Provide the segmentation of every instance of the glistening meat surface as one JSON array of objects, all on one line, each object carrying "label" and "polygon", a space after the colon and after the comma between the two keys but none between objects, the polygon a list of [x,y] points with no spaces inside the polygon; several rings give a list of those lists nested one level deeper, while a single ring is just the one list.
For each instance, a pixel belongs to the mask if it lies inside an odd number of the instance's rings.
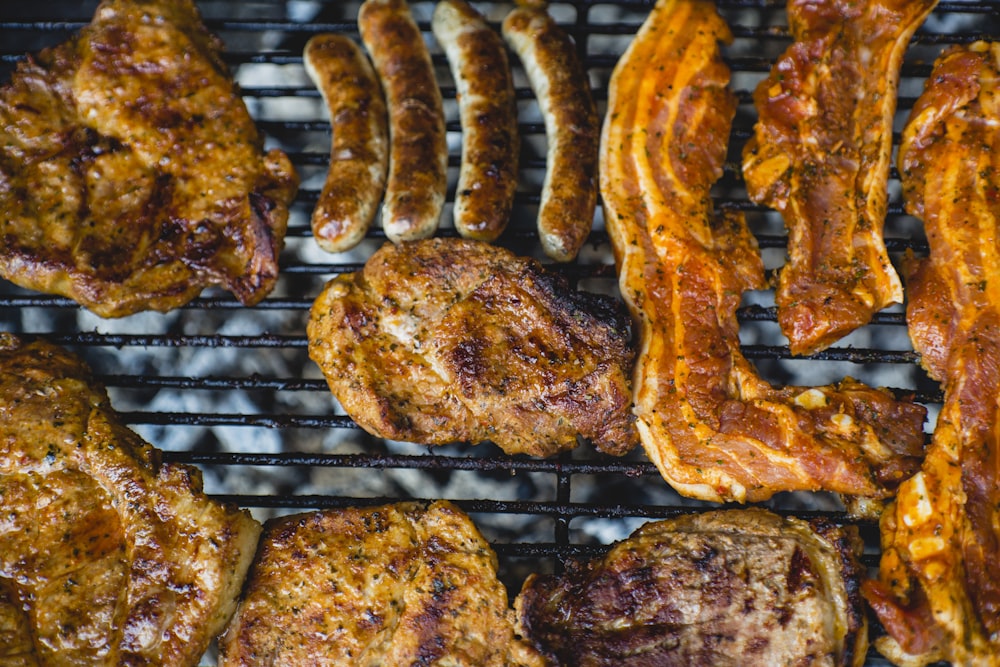
[{"label": "glistening meat surface", "polygon": [[497,577],[497,557],[469,517],[451,502],[437,501],[426,505],[414,501],[367,508],[350,508],[286,516],[268,523],[241,604],[221,643],[221,667],[260,665],[305,666],[368,666],[543,667],[540,655],[516,638],[506,590]]},{"label": "glistening meat surface", "polygon": [[952,48],[939,58],[923,92],[913,108],[903,134],[899,162],[907,211],[924,220],[931,256],[914,264],[911,275],[907,316],[911,339],[930,375],[943,383],[945,398],[922,470],[904,483],[881,521],[883,551],[878,583],[868,583],[866,594],[890,635],[876,642],[879,649],[899,664],[922,665],[939,660],[966,665],[1000,665],[1000,415],[1000,249],[997,244],[1000,215],[1000,45],[982,43]]},{"label": "glistening meat surface", "polygon": [[563,574],[529,576],[515,602],[519,632],[556,665],[579,667],[695,667],[801,665],[822,666],[859,665],[864,662],[867,644],[867,625],[858,586],[864,570],[858,560],[863,546],[855,528],[782,517],[761,509],[706,512],[646,524],[599,559],[571,565]]},{"label": "glistening meat surface", "polygon": [[3,520],[0,524],[0,665],[196,665],[211,642],[230,619],[261,528],[248,512],[210,500],[202,491],[200,471],[190,466],[161,463],[160,452],[124,426],[109,404],[107,395],[78,358],[48,343],[24,341],[8,334],[0,334],[0,496],[3,500]]},{"label": "glistening meat surface", "polygon": [[901,61],[913,33],[936,4],[936,0],[788,0],[789,29],[795,41],[773,66],[769,77],[759,82],[753,97],[760,117],[744,152],[743,171],[750,199],[781,211],[789,232],[787,265],[780,273],[776,296],[779,323],[795,354],[808,354],[824,348],[856,328],[867,323],[876,311],[903,300],[902,285],[887,253],[882,234],[888,199],[887,183],[891,158],[893,120]]},{"label": "glistening meat surface", "polygon": [[376,436],[425,444],[492,441],[507,452],[546,456],[575,447],[581,435],[603,452],[620,455],[635,447],[637,440],[631,406],[629,375],[634,354],[629,344],[628,316],[613,299],[571,289],[563,279],[543,269],[537,261],[516,256],[508,250],[472,240],[439,238],[384,246],[372,256],[361,271],[331,279],[312,307],[308,329],[310,357],[320,366],[335,397],[358,424]]},{"label": "glistening meat surface", "polygon": [[754,239],[740,214],[713,212],[709,188],[720,177],[736,102],[727,87],[730,73],[720,58],[719,43],[730,39],[730,31],[709,1],[660,0],[615,69],[610,84],[608,113],[602,138],[600,177],[606,223],[618,264],[620,289],[639,329],[640,350],[633,378],[635,412],[643,446],[666,480],[683,494],[712,501],[756,501],[788,489],[823,489],[849,495],[884,498],[919,466],[923,443],[924,408],[849,379],[835,386],[774,388],[762,379],[740,351],[735,311],[744,290],[763,287],[762,265]]},{"label": "glistening meat surface", "polygon": [[166,311],[188,302],[209,285],[222,285],[246,305],[256,304],[270,292],[278,278],[278,257],[284,242],[289,206],[297,187],[297,177],[287,156],[278,149],[263,153],[262,140],[222,60],[220,41],[206,31],[193,2],[106,0],[97,8],[93,21],[70,40],[20,64],[9,83],[0,90],[0,275],[24,287],[70,297],[103,317],[117,317],[148,309]]}]

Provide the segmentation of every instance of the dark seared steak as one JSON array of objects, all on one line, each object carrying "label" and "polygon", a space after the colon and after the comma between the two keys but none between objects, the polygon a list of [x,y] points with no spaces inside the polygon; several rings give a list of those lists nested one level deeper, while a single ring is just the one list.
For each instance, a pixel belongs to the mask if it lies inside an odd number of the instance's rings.
[{"label": "dark seared steak", "polygon": [[381,437],[427,444],[492,441],[508,452],[545,456],[577,446],[579,434],[603,451],[623,455],[637,443],[628,379],[634,354],[630,346],[627,316],[613,299],[570,289],[564,280],[544,270],[538,262],[482,242],[442,238],[384,246],[372,256],[361,271],[332,279],[313,305],[308,330],[310,355],[322,369],[337,400],[364,429]]},{"label": "dark seared steak", "polygon": [[542,659],[531,647],[515,638],[506,589],[497,578],[497,556],[466,514],[445,500],[426,505],[414,502],[368,508],[351,508],[294,515],[269,521],[240,606],[221,643],[221,667],[268,665],[297,666],[336,666],[543,667]]},{"label": "dark seared steak", "polygon": [[202,492],[200,471],[189,466],[160,463],[160,453],[123,425],[109,404],[106,394],[79,359],[52,345],[40,342],[26,343],[8,334],[0,334],[0,591],[0,665],[195,665],[232,615],[243,579],[254,553],[261,526],[246,512],[211,500]]},{"label": "dark seared steak", "polygon": [[0,90],[0,276],[25,287],[70,297],[103,317],[117,317],[148,309],[165,311],[190,301],[208,285],[222,285],[248,306],[261,300],[275,285],[290,203],[298,184],[290,160],[279,150],[262,153],[262,140],[220,57],[221,43],[206,31],[191,0],[104,0],[91,23],[70,40],[20,63],[10,82]]},{"label": "dark seared steak", "polygon": [[864,662],[867,644],[867,626],[858,587],[864,571],[858,560],[863,546],[855,528],[783,518],[760,509],[709,512],[646,524],[602,558],[577,565],[561,575],[530,576],[515,602],[519,632],[557,665],[580,667],[700,666],[859,665]]}]

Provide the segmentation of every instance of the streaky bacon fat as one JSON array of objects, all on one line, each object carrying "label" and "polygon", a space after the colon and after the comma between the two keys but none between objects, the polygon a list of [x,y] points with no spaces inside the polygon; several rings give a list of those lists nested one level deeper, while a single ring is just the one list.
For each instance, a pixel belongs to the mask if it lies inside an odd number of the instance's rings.
[{"label": "streaky bacon fat", "polygon": [[783,490],[824,489],[852,496],[883,498],[918,468],[923,446],[924,408],[848,378],[835,386],[774,388],[760,377],[740,351],[735,312],[743,291],[764,286],[762,264],[754,238],[739,213],[715,214],[708,191],[721,174],[736,102],[728,88],[729,71],[720,57],[719,43],[729,41],[731,32],[710,1],[660,0],[615,68],[610,82],[609,105],[602,136],[600,180],[606,223],[618,265],[620,290],[639,329],[640,351],[633,379],[634,402],[642,444],[664,478],[682,494],[711,501],[759,501]]}]

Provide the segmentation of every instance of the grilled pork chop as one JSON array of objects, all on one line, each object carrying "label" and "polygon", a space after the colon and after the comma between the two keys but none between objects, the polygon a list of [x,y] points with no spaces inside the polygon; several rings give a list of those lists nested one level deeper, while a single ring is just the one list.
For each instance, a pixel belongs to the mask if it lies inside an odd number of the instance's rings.
[{"label": "grilled pork chop", "polygon": [[628,378],[634,353],[630,346],[627,316],[612,298],[571,290],[564,280],[544,270],[538,262],[478,241],[440,238],[381,247],[359,272],[332,279],[314,303],[308,327],[310,357],[320,366],[336,399],[363,428],[380,437],[426,444],[492,441],[507,452],[546,456],[576,446],[580,434],[602,451],[620,456],[637,443]]},{"label": "grilled pork chop", "polygon": [[930,375],[943,383],[945,398],[922,470],[902,485],[881,523],[883,552],[878,583],[869,582],[864,592],[890,635],[875,642],[880,651],[900,665],[923,665],[942,659],[957,665],[1000,665],[1000,408],[1000,251],[997,245],[1000,217],[1000,45],[980,43],[948,50],[938,61],[905,126],[898,160],[907,211],[924,221],[930,248],[929,258],[916,262],[910,279],[907,315],[911,339]]},{"label": "grilled pork chop", "polygon": [[212,501],[202,493],[200,473],[192,467],[160,463],[159,452],[122,425],[82,361],[63,350],[42,342],[26,343],[8,334],[0,334],[0,494],[3,512],[0,524],[0,664],[83,665],[194,665],[233,613],[243,578],[253,556],[260,527],[247,513]]},{"label": "grilled pork chop", "polygon": [[530,647],[515,638],[506,590],[496,577],[497,557],[466,514],[445,500],[425,505],[413,502],[371,508],[318,512],[288,516],[269,522],[242,601],[220,645],[222,667],[245,665],[355,665],[361,667],[416,665],[451,667],[525,667],[545,664]]},{"label": "grilled pork chop", "polygon": [[103,317],[118,317],[146,309],[165,311],[190,301],[208,285],[222,285],[248,306],[261,300],[275,285],[290,203],[298,184],[290,160],[279,150],[262,153],[262,140],[220,57],[221,43],[206,31],[191,0],[104,0],[91,23],[70,40],[20,64],[9,83],[0,92],[0,276],[27,288],[68,296]]},{"label": "grilled pork chop", "polygon": [[633,378],[634,400],[642,445],[665,479],[682,494],[713,501],[756,501],[783,490],[823,489],[853,496],[884,498],[920,466],[925,408],[848,379],[835,386],[774,388],[763,380],[740,351],[735,311],[744,290],[763,287],[763,269],[755,241],[740,213],[714,214],[709,190],[721,173],[736,101],[728,89],[729,71],[720,58],[719,41],[730,39],[730,32],[710,1],[660,0],[612,73],[601,155],[601,186],[607,228],[618,266],[620,290],[639,328],[640,349]]},{"label": "grilled pork chop", "polygon": [[710,512],[646,524],[599,559],[573,566],[561,575],[529,576],[515,602],[519,632],[556,665],[580,667],[698,666],[861,665],[867,650],[867,626],[858,586],[864,570],[859,561],[863,545],[855,528],[781,517],[759,508]]},{"label": "grilled pork chop", "polygon": [[743,172],[750,199],[781,211],[789,232],[789,262],[780,274],[776,295],[779,323],[795,355],[816,352],[868,321],[875,312],[903,299],[901,282],[888,256],[882,234],[887,205],[887,183],[891,158],[892,133],[900,66],[911,36],[937,3],[933,0],[787,0],[789,29],[795,40],[753,93],[760,120],[744,151]]}]

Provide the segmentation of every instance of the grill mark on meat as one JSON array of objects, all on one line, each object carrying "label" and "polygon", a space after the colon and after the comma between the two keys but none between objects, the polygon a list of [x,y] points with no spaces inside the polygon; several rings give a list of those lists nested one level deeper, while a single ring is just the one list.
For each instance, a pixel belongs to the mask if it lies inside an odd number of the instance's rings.
[{"label": "grill mark on meat", "polygon": [[789,230],[788,262],[780,273],[775,297],[779,323],[794,354],[809,354],[825,348],[847,333],[868,322],[876,311],[903,300],[902,286],[886,250],[882,232],[887,208],[892,129],[901,61],[911,37],[936,4],[936,0],[822,0],[788,0],[787,7],[789,30],[795,41],[775,63],[769,76],[759,83],[753,95],[759,118],[743,153],[743,172],[750,198],[780,211]]},{"label": "grill mark on meat", "polygon": [[[843,552],[803,521],[779,517],[761,509],[711,512],[648,523],[598,559],[572,565],[561,575],[530,575],[515,602],[518,630],[556,665],[635,667],[639,665],[739,665],[810,664],[857,665],[864,660],[867,639],[864,615],[854,616],[846,598],[847,580],[859,581],[865,570],[858,560],[863,546],[854,528],[836,529],[850,548]],[[822,580],[822,585],[806,585],[802,582]]]}]

